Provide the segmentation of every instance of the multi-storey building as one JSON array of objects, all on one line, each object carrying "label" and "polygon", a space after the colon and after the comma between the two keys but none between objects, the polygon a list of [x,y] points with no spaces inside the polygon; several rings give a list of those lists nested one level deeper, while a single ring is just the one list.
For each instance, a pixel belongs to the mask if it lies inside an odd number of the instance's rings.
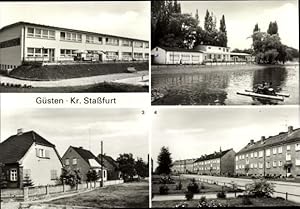
[{"label": "multi-storey building", "polygon": [[194,162],[197,160],[195,159],[188,159],[184,160],[178,160],[174,162],[172,167],[171,169],[173,173],[194,173]]},{"label": "multi-storey building", "polygon": [[256,141],[252,140],[242,149],[237,153],[235,159],[236,163],[235,170],[236,174],[242,175],[265,176],[273,176],[280,177],[287,176],[300,177],[300,129],[294,129],[290,125],[287,132],[282,132],[277,135],[268,137],[268,138],[262,136],[260,140]]},{"label": "multi-storey building", "polygon": [[235,153],[233,149],[229,149],[224,151],[215,152],[212,154],[206,155],[202,155],[199,159],[194,162],[194,172],[199,173],[197,174],[217,175],[230,175],[234,174],[234,161]]},{"label": "multi-storey building", "polygon": [[0,66],[2,70],[13,69],[27,61],[52,62],[73,61],[74,59],[104,61],[115,61],[124,60],[128,61],[135,60],[149,60],[149,43],[148,41],[131,38],[78,30],[50,26],[24,22],[18,22],[7,26],[0,29]]}]

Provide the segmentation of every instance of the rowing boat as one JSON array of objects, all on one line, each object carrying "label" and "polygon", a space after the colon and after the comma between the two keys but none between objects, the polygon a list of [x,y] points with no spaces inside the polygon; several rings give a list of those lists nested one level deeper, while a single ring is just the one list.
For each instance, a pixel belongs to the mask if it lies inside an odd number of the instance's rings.
[{"label": "rowing boat", "polygon": [[268,95],[255,93],[252,91],[253,92],[249,92],[249,90],[247,91],[246,89],[245,92],[237,92],[238,95],[248,96],[251,97],[263,99],[274,100],[280,101],[284,101],[284,96],[279,95],[275,94],[277,95]]}]

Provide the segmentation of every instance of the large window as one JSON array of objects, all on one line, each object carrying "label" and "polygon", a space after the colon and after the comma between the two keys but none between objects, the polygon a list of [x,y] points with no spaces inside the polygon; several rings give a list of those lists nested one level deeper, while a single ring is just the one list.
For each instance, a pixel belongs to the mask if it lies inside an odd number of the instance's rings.
[{"label": "large window", "polygon": [[76,56],[76,50],[72,49],[61,49],[60,52],[60,57],[72,57]]},{"label": "large window", "polygon": [[77,158],[73,158],[72,163],[73,165],[77,165]]},{"label": "large window", "polygon": [[190,61],[190,55],[184,54],[182,54],[182,61]]},{"label": "large window", "polygon": [[143,48],[143,42],[137,41],[134,42],[134,47],[137,48]]},{"label": "large window", "polygon": [[122,46],[127,46],[131,47],[132,45],[132,41],[128,40],[122,40]]},{"label": "large window", "polygon": [[94,43],[94,36],[91,36],[87,35],[86,38],[86,43]]},{"label": "large window", "polygon": [[76,33],[68,32],[61,31],[60,34],[60,40],[65,41],[81,42],[82,41],[82,37],[81,34]]},{"label": "large window", "polygon": [[174,61],[179,61],[180,56],[177,54],[170,54],[170,56],[169,57],[171,62]]},{"label": "large window", "polygon": [[43,48],[27,48],[27,57],[48,57],[49,55],[49,49]]},{"label": "large window", "polygon": [[66,159],[65,160],[65,165],[69,165],[70,163],[68,158]]},{"label": "large window", "polygon": [[109,45],[119,45],[119,39],[115,38],[106,38],[106,44]]},{"label": "large window", "polygon": [[145,48],[149,48],[149,43],[147,41],[145,44]]},{"label": "large window", "polygon": [[143,53],[134,53],[134,58],[142,59],[143,57]]},{"label": "large window", "polygon": [[17,169],[11,169],[10,172],[10,181],[17,181],[18,179],[17,173]]},{"label": "large window", "polygon": [[106,54],[106,58],[109,59],[118,59],[118,52],[110,51],[109,50]]},{"label": "large window", "polygon": [[55,39],[55,32],[54,30],[44,29],[29,27],[27,29],[27,37],[31,37],[47,39]]}]

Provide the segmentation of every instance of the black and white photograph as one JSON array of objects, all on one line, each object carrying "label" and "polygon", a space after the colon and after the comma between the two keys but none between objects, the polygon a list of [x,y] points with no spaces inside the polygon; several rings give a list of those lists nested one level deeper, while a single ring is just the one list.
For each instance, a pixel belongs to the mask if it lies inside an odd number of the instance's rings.
[{"label": "black and white photograph", "polygon": [[158,109],[152,124],[151,155],[153,160],[152,175],[152,206],[161,208],[188,207],[194,208],[201,207],[267,207],[300,206],[300,131],[299,110],[298,106],[278,106],[274,107],[256,106],[247,108],[240,107],[204,108],[162,108]]},{"label": "black and white photograph", "polygon": [[97,208],[149,208],[149,168],[148,123],[141,109],[75,109],[52,108],[18,109],[8,108],[2,111],[1,121],[0,160],[1,209],[43,209],[47,208],[56,209],[76,208],[80,209]]},{"label": "black and white photograph", "polygon": [[150,1],[138,2],[128,1],[116,2],[112,1],[74,2],[69,1],[63,2],[26,2],[0,2],[0,66],[1,92],[38,92],[63,93],[74,92],[78,93],[85,92],[149,92],[149,56],[150,50],[149,46],[150,32]]},{"label": "black and white photograph", "polygon": [[275,104],[282,105],[299,105],[299,13],[297,0],[275,0],[273,1],[152,1],[151,6],[151,97],[152,105],[271,105]]}]

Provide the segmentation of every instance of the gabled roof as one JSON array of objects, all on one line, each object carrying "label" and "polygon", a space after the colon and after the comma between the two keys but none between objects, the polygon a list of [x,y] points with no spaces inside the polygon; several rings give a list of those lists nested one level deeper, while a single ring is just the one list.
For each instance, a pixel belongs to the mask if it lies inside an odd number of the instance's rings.
[{"label": "gabled roof", "polygon": [[[107,164],[108,163],[114,167],[114,168],[118,168],[119,165],[118,164],[111,156],[106,155],[102,155],[103,159],[104,159],[103,162],[104,166],[107,167],[108,167]],[[101,162],[100,160],[101,154],[99,154],[98,157],[99,161]]]},{"label": "gabled roof", "polygon": [[184,160],[178,160],[174,161],[173,165],[189,164],[193,163],[198,159],[186,159]]},{"label": "gabled roof", "polygon": [[83,159],[91,166],[90,163],[90,161],[88,160],[92,159],[96,160],[99,165],[101,165],[101,163],[99,159],[91,152],[88,150],[84,149],[81,147],[75,147],[71,146],[71,148],[73,148],[82,158]]},{"label": "gabled roof", "polygon": [[55,145],[54,145],[45,139],[35,132],[34,131],[30,131],[17,135],[10,136],[10,137],[0,144],[0,162],[3,163],[16,163],[25,155],[28,150],[32,145],[34,143],[41,145],[55,148]]},{"label": "gabled roof", "polygon": [[149,41],[144,40],[140,39],[125,37],[113,35],[106,34],[100,33],[92,32],[81,30],[71,29],[59,27],[46,25],[39,24],[27,22],[21,21],[19,22],[18,22],[8,25],[5,26],[0,29],[0,32],[9,28],[22,25],[27,25],[35,27],[39,27],[48,28],[65,31],[68,31],[81,33],[96,34],[96,35],[112,37],[117,38],[121,38],[125,39],[138,41],[149,42]]},{"label": "gabled roof", "polygon": [[223,151],[214,153],[212,154],[202,156],[195,161],[195,162],[199,162],[209,160],[223,157],[225,154],[234,149],[230,149]]},{"label": "gabled roof", "polygon": [[255,150],[261,149],[267,147],[275,146],[288,143],[295,142],[297,141],[300,142],[300,128],[296,129],[294,129],[289,135],[288,132],[282,132],[277,135],[268,137],[269,138],[262,139],[257,141],[253,143],[249,143],[236,154],[239,154],[250,151]]},{"label": "gabled roof", "polygon": [[156,46],[163,49],[166,51],[182,52],[190,52],[203,53],[202,51],[191,49],[187,49],[175,47],[170,47],[160,46]]}]

